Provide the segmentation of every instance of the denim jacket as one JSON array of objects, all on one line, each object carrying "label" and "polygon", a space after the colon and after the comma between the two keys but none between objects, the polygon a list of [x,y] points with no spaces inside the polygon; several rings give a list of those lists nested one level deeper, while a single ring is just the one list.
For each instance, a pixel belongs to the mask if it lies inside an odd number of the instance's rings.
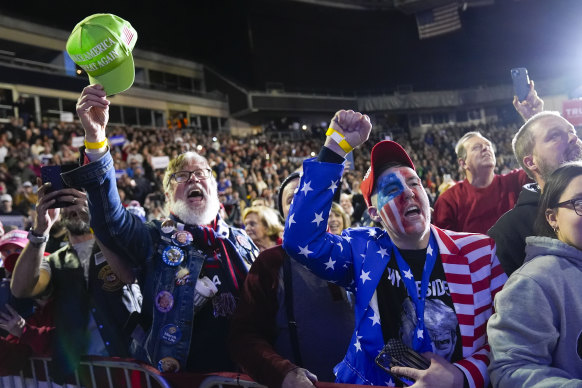
[{"label": "denim jacket", "polygon": [[[162,359],[172,358],[179,363],[174,371],[185,368],[190,347],[194,317],[194,295],[196,280],[177,285],[176,280],[177,270],[188,270],[191,279],[197,279],[202,267],[206,256],[192,244],[182,247],[184,257],[179,267],[168,265],[162,258],[165,250],[172,245],[171,239],[162,230],[161,221],[144,223],[124,209],[118,195],[112,158],[109,152],[99,159],[62,175],[65,182],[73,187],[82,187],[87,191],[91,218],[91,224],[97,237],[112,250],[124,253],[120,256],[129,258],[134,266],[138,268],[138,277],[144,298],[141,312],[151,316],[152,323],[146,339],[145,347],[150,363],[159,367]],[[237,252],[237,257],[246,274],[258,251],[245,232],[228,226],[223,237]],[[168,311],[160,311],[153,300],[164,291],[170,292],[173,299],[173,307]]]}]

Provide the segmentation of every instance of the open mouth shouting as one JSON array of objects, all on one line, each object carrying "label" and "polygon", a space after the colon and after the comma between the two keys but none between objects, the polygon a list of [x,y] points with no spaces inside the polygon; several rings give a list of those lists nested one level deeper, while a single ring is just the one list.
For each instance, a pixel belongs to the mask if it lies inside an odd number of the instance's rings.
[{"label": "open mouth shouting", "polygon": [[419,206],[415,204],[412,204],[405,209],[404,216],[408,218],[418,216],[422,215],[421,214],[421,210]]},{"label": "open mouth shouting", "polygon": [[205,199],[205,195],[201,189],[197,188],[193,188],[189,190],[188,189],[187,195],[188,201],[191,202],[200,202],[204,200]]},{"label": "open mouth shouting", "polygon": [[414,170],[407,167],[394,167],[389,169],[378,179],[381,185],[378,189],[377,205],[379,210],[378,214],[382,219],[385,226],[392,235],[415,235],[419,233],[425,233],[429,225],[428,212],[428,199],[420,181]]}]

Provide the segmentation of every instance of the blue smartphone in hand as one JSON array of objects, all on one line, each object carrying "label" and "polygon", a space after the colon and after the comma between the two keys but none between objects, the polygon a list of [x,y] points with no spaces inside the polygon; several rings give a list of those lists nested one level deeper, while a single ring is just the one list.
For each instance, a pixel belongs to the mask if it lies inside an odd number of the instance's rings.
[{"label": "blue smartphone in hand", "polygon": [[[42,183],[50,182],[51,186],[47,193],[64,189],[70,187],[62,180],[61,173],[68,171],[78,166],[74,165],[53,165],[49,166],[41,166],[41,175]],[[61,201],[57,198],[57,201],[49,208],[61,208],[70,206],[74,203],[69,202]]]},{"label": "blue smartphone in hand", "polygon": [[65,187],[64,182],[61,177],[61,172],[62,170],[60,165],[53,165],[49,166],[41,166],[41,177],[43,184],[48,182],[52,183],[49,192],[60,190]]},{"label": "blue smartphone in hand", "polygon": [[530,82],[527,69],[522,67],[523,68],[515,68],[511,69],[511,75],[513,83],[514,93],[518,98],[520,102],[525,100],[530,90]]}]

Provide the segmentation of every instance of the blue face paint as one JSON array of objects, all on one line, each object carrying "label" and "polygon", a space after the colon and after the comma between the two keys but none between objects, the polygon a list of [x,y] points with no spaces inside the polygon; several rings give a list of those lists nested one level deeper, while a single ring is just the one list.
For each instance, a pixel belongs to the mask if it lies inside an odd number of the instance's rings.
[{"label": "blue face paint", "polygon": [[378,195],[377,200],[378,208],[380,209],[388,202],[392,200],[401,194],[405,190],[400,179],[395,173],[391,173],[382,178],[377,184],[377,191]]}]

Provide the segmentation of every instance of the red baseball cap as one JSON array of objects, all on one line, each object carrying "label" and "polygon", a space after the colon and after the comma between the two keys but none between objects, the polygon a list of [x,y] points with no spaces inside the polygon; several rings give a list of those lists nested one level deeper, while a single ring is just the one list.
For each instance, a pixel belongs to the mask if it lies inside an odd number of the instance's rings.
[{"label": "red baseball cap", "polygon": [[21,230],[16,229],[10,231],[3,236],[0,240],[0,251],[3,246],[11,244],[15,245],[23,249],[28,243],[27,235],[28,237],[28,232]]},{"label": "red baseball cap", "polygon": [[371,165],[366,174],[360,186],[364,198],[366,202],[367,206],[372,206],[371,197],[373,192],[375,180],[382,171],[377,170],[390,162],[395,162],[411,168],[415,171],[415,167],[409,156],[399,143],[392,141],[386,140],[378,143],[374,146],[371,152]]},{"label": "red baseball cap", "polygon": [[[4,249],[9,245],[13,245],[19,248],[23,249],[27,245],[28,241],[27,237],[28,233],[22,230],[12,230],[4,235],[0,240],[0,250]],[[21,253],[13,253],[3,258],[2,265],[9,273],[13,272],[15,264],[20,254]]]}]

